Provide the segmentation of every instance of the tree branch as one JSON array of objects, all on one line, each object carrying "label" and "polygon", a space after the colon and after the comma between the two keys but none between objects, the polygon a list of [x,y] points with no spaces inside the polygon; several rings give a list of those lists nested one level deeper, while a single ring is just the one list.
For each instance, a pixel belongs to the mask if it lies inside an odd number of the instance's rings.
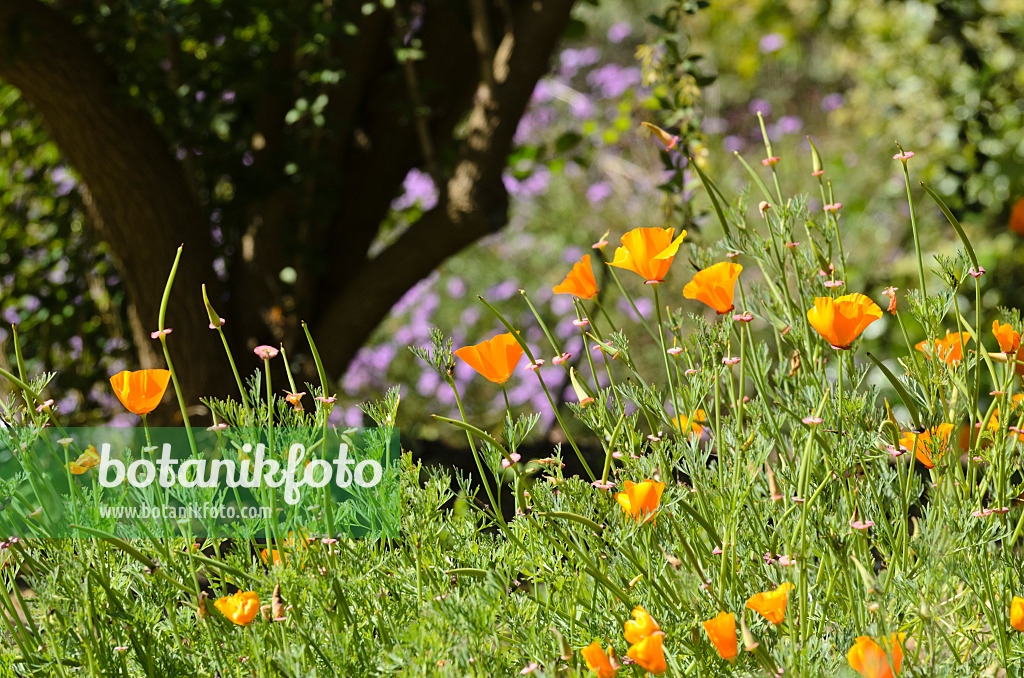
[{"label": "tree branch", "polygon": [[332,301],[315,325],[317,337],[334,349],[324,354],[325,367],[336,375],[402,294],[453,254],[487,234],[497,231],[507,222],[508,197],[501,180],[516,129],[538,80],[546,73],[551,54],[568,21],[574,0],[528,0],[517,3],[513,19],[493,57],[493,86],[484,80],[479,83],[456,165],[447,182],[438,205],[418,221],[392,245],[358,271]]}]

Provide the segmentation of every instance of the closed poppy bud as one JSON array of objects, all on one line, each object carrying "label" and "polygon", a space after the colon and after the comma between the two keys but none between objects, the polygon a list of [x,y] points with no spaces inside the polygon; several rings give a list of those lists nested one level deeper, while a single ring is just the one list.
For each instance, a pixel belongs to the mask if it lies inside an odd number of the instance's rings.
[{"label": "closed poppy bud", "polygon": [[501,384],[508,380],[523,354],[523,350],[512,333],[504,333],[496,336],[486,341],[456,350],[454,354],[491,382]]},{"label": "closed poppy bud", "polygon": [[1005,353],[1013,353],[1017,351],[1020,346],[1020,334],[1013,330],[1012,326],[1008,323],[1000,325],[998,321],[993,321],[992,328],[1001,350]]},{"label": "closed poppy bud", "polygon": [[724,314],[734,309],[733,299],[735,290],[735,285],[739,275],[743,268],[740,264],[729,262],[720,262],[702,270],[696,273],[691,281],[685,285],[683,292],[684,298],[699,300],[714,309],[719,315]]},{"label": "closed poppy bud", "polygon": [[1014,596],[1011,603],[1010,612],[1010,623],[1012,628],[1018,631],[1024,632],[1024,598]]},{"label": "closed poppy bud", "polygon": [[552,292],[556,294],[570,294],[582,299],[590,299],[598,293],[596,282],[592,269],[590,255],[588,254],[575,264],[563,282],[553,288]]},{"label": "closed poppy bud", "polygon": [[649,282],[661,282],[667,274],[675,255],[687,232],[683,230],[679,236],[673,239],[675,228],[644,228],[640,227],[630,231],[621,237],[622,246],[617,248],[614,259],[610,265],[633,271]]},{"label": "closed poppy bud", "polygon": [[580,650],[580,655],[583,657],[588,669],[596,673],[598,678],[614,678],[619,667],[618,662],[614,662],[610,655],[614,656],[614,652],[613,647],[609,646],[607,655],[598,642],[595,641]]},{"label": "closed poppy bud", "polygon": [[815,306],[807,312],[808,321],[818,334],[835,347],[843,349],[848,348],[859,335],[872,323],[882,317],[882,311],[880,307],[863,294],[855,293],[836,298],[826,297],[815,298]]},{"label": "closed poppy bud", "polygon": [[730,662],[734,661],[738,654],[738,648],[735,617],[733,613],[720,612],[715,618],[701,623],[709,638],[722,658]]},{"label": "closed poppy bud", "polygon": [[954,364],[959,362],[963,359],[964,344],[972,336],[967,332],[951,332],[941,339],[925,340],[915,344],[915,348],[923,353],[930,359],[934,355],[948,364]]},{"label": "closed poppy bud", "polygon": [[[940,458],[942,451],[947,447],[949,438],[954,428],[953,424],[943,423],[921,433],[907,432],[902,435],[899,442],[900,446],[913,451],[917,460],[921,462],[926,468],[934,468],[934,461]],[[936,458],[931,457],[933,451]]]},{"label": "closed poppy bud", "polygon": [[640,483],[634,483],[628,480],[623,484],[626,491],[616,494],[616,499],[626,513],[630,514],[636,521],[641,522],[657,510],[665,484],[651,480],[646,480]]},{"label": "closed poppy bud", "polygon": [[902,633],[898,635],[894,633],[887,639],[880,639],[888,647],[889,653],[875,639],[865,636],[858,637],[848,653],[847,658],[851,667],[866,678],[894,678],[899,675],[903,653],[901,645],[905,638],[906,634]]},{"label": "closed poppy bud", "polygon": [[624,638],[632,645],[639,643],[643,638],[661,630],[657,623],[643,607],[637,606],[632,613],[633,619],[627,620],[624,625]]},{"label": "closed poppy bud", "polygon": [[641,125],[652,133],[661,143],[665,145],[666,150],[671,150],[677,146],[679,139],[678,135],[673,135],[661,128],[648,122],[642,122]]},{"label": "closed poppy bud", "polygon": [[148,369],[131,372],[126,370],[112,376],[110,382],[115,393],[124,407],[131,412],[138,415],[148,414],[154,410],[162,399],[171,376],[170,371],[163,369]]},{"label": "closed poppy bud", "polygon": [[667,666],[662,645],[665,634],[659,631],[645,637],[639,642],[631,646],[627,652],[627,656],[648,672],[657,675],[667,672]]},{"label": "closed poppy bud", "polygon": [[758,593],[750,597],[746,603],[746,608],[753,610],[775,625],[779,625],[784,620],[789,591],[793,589],[793,585],[788,582],[784,582],[773,591]]},{"label": "closed poppy bud", "polygon": [[258,595],[253,591],[244,592],[240,591],[231,596],[219,598],[214,604],[217,609],[235,624],[244,626],[252,622],[259,613],[260,605]]},{"label": "closed poppy bud", "polygon": [[224,324],[224,320],[217,314],[209,300],[205,284],[202,284],[202,294],[205,306],[210,322],[209,329],[216,329],[220,327]]}]

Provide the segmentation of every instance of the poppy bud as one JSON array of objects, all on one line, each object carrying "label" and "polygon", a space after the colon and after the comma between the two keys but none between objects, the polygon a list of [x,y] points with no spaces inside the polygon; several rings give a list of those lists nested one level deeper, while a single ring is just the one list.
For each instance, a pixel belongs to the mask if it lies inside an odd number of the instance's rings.
[{"label": "poppy bud", "polygon": [[202,292],[204,303],[210,322],[211,329],[216,329],[222,326],[224,322],[213,308],[211,303],[209,300],[206,289],[205,284],[202,284]]}]

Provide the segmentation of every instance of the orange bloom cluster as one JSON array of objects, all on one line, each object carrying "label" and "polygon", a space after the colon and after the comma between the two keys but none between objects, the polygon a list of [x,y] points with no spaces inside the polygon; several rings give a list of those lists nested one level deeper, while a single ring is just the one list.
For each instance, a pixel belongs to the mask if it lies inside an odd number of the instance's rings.
[{"label": "orange bloom cluster", "polygon": [[935,356],[951,365],[958,363],[963,359],[964,345],[971,337],[968,332],[951,332],[941,339],[925,340],[915,344],[915,348],[923,353],[929,359]]},{"label": "orange bloom cluster", "polygon": [[665,278],[679,247],[687,233],[684,229],[679,236],[673,239],[675,228],[636,228],[623,235],[621,239],[622,246],[617,248],[614,259],[610,265],[635,272],[649,282],[661,282]]},{"label": "orange bloom cluster", "polygon": [[858,637],[848,653],[847,658],[851,667],[866,678],[894,678],[899,675],[903,654],[902,646],[905,640],[906,633],[897,634],[893,633],[887,638],[876,639],[866,636]]},{"label": "orange bloom cluster", "polygon": [[[943,423],[921,433],[908,432],[903,434],[900,439],[899,444],[903,447],[914,452],[916,459],[929,469],[934,468],[934,461],[939,459],[946,448],[951,434],[954,429],[953,424]],[[935,452],[934,460],[930,453]]]},{"label": "orange bloom cluster", "polygon": [[163,398],[171,376],[170,371],[163,369],[147,369],[131,372],[126,370],[112,376],[110,382],[115,393],[124,407],[131,412],[138,415],[148,414],[154,410]]},{"label": "orange bloom cluster", "polygon": [[721,262],[704,269],[695,274],[692,280],[683,288],[683,296],[688,299],[693,299],[701,301],[715,310],[719,315],[724,314],[734,309],[733,301],[736,282],[743,268],[740,264],[729,262]]},{"label": "orange bloom cluster", "polygon": [[259,596],[253,591],[244,592],[240,591],[230,596],[222,597],[214,602],[215,607],[231,621],[238,625],[243,626],[252,622],[259,612],[260,606]]},{"label": "orange bloom cluster", "polygon": [[648,672],[658,675],[667,671],[667,667],[662,646],[664,635],[657,623],[644,608],[638,606],[632,611],[633,619],[627,620],[624,625],[624,637],[630,645],[627,656]]},{"label": "orange bloom cluster", "polygon": [[882,314],[881,308],[865,295],[854,293],[836,298],[828,297],[815,297],[815,306],[807,312],[808,321],[816,332],[836,348],[845,349],[872,323],[881,318]]},{"label": "orange bloom cluster", "polygon": [[75,475],[79,475],[83,474],[91,468],[100,464],[100,457],[95,447],[91,445],[75,460],[70,462],[69,467],[70,472]]},{"label": "orange bloom cluster", "polygon": [[581,299],[589,299],[595,296],[599,291],[594,277],[589,253],[575,264],[563,282],[553,288],[552,292],[556,294],[570,294]]},{"label": "orange bloom cluster", "polygon": [[1020,333],[1014,330],[1009,323],[1001,324],[996,320],[992,326],[993,331],[1001,350],[1005,353],[1014,353],[1019,349],[1021,340]]},{"label": "orange bloom cluster", "polygon": [[643,522],[658,509],[660,498],[665,487],[664,483],[651,480],[646,480],[640,483],[634,483],[626,480],[624,484],[625,491],[615,495],[616,499],[621,506],[624,512],[630,515],[638,522]]},{"label": "orange bloom cluster", "polygon": [[454,354],[491,382],[501,384],[505,383],[511,376],[514,369],[522,357],[523,350],[512,333],[504,333],[496,336],[486,341],[456,350]]}]

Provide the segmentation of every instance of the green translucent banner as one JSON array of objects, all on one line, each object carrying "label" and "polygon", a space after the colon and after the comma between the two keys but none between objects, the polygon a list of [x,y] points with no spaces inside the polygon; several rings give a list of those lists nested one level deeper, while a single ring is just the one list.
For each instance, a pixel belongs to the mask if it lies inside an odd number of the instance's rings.
[{"label": "green translucent banner", "polygon": [[393,428],[275,428],[270,432],[260,428],[69,428],[8,427],[0,430],[0,537],[41,538],[87,538],[106,535],[128,538],[184,536],[256,539],[291,537],[388,537],[397,535],[399,515],[397,462],[400,452],[398,430]]}]

